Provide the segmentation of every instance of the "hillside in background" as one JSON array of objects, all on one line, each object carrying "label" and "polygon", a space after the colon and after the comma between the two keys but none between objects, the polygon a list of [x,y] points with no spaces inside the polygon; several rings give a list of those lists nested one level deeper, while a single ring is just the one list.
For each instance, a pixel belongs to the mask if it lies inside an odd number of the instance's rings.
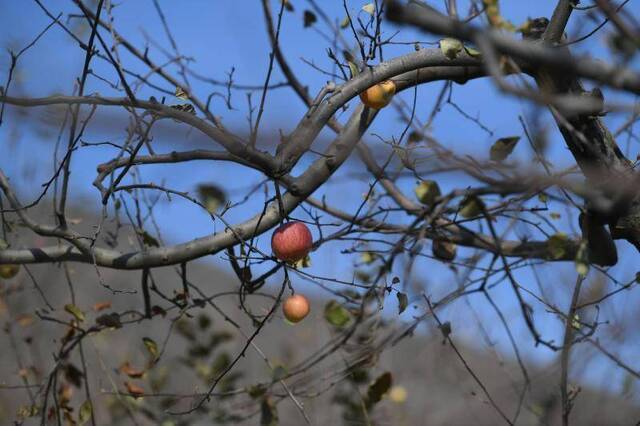
[{"label": "hillside in background", "polygon": [[[3,386],[0,390],[0,424],[12,423],[19,408],[27,405],[54,364],[54,356],[73,316],[63,308],[70,298],[68,279],[72,282],[76,306],[86,315],[80,326],[87,328],[99,317],[116,311],[124,327],[95,333],[85,340],[83,347],[90,388],[99,424],[211,424],[202,418],[191,421],[164,414],[164,410],[186,409],[199,398],[190,396],[205,391],[214,371],[240,353],[247,340],[232,323],[239,325],[246,337],[256,329],[239,307],[237,279],[201,260],[188,270],[188,281],[203,292],[191,291],[191,298],[202,300],[201,308],[182,312],[169,299],[180,293],[183,286],[177,268],[163,268],[151,271],[154,284],[167,300],[152,293],[152,303],[162,308],[151,320],[139,319],[142,308],[139,274],[100,269],[100,278],[92,265],[72,264],[66,272],[63,266],[30,265],[31,278],[24,270],[14,280],[2,282],[0,313],[5,331],[0,338],[0,375]],[[314,425],[341,424],[345,413],[353,414],[348,424],[409,425],[492,425],[501,423],[501,419],[452,347],[442,342],[442,335],[431,322],[426,331],[423,327],[395,344],[383,339],[391,333],[380,333],[377,341],[364,342],[354,335],[344,349],[329,352],[309,369],[284,382],[299,399]],[[217,424],[225,419],[240,424],[259,424],[265,396],[251,397],[258,383],[270,383],[274,375],[286,373],[310,360],[342,336],[323,319],[324,300],[315,298],[310,316],[297,326],[286,323],[279,310],[259,333],[254,343],[215,391],[230,395],[215,405]],[[457,350],[503,412],[512,419],[525,382],[517,360],[456,338],[455,324],[451,335]],[[559,365],[527,365],[530,384],[517,419],[518,425],[558,424],[560,420]],[[640,407],[624,395],[609,394],[581,385],[571,417],[576,424],[612,425],[635,424],[640,418]],[[368,384],[388,371],[392,373],[393,388],[372,411],[369,419],[358,419],[358,394],[367,392]],[[273,386],[268,401],[276,408],[281,425],[304,425],[303,417],[281,384]],[[255,314],[266,313],[278,292],[278,283],[270,283],[247,299],[247,308]],[[82,362],[78,355],[62,361],[65,381],[73,383]],[[72,385],[68,388],[69,406],[76,410],[86,398],[84,390]],[[142,341],[146,337],[157,343],[159,355],[157,362],[149,368],[149,350]],[[141,387],[146,395],[136,400],[127,395],[125,381]],[[406,324],[387,320],[394,315],[382,315],[385,330],[406,328]],[[354,364],[357,359],[358,381],[344,366]],[[95,312],[95,305],[111,300],[111,307]],[[21,384],[21,377],[29,381],[29,389],[9,388]],[[385,347],[381,355],[366,353],[374,347]],[[25,424],[38,424],[38,418],[27,418]],[[134,377],[148,366],[142,378]]]}]

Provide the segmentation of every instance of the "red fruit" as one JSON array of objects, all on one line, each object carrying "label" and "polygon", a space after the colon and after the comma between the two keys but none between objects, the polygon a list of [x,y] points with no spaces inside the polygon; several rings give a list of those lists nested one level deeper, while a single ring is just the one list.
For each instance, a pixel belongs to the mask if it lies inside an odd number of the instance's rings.
[{"label": "red fruit", "polygon": [[290,222],[281,226],[274,231],[271,242],[273,252],[279,260],[291,262],[296,262],[306,257],[312,247],[313,242],[311,233],[306,225],[301,222]]},{"label": "red fruit", "polygon": [[307,298],[300,294],[295,294],[295,295],[288,297],[283,304],[283,312],[286,319],[292,323],[296,323],[302,320],[309,314],[310,310],[310,304]]}]

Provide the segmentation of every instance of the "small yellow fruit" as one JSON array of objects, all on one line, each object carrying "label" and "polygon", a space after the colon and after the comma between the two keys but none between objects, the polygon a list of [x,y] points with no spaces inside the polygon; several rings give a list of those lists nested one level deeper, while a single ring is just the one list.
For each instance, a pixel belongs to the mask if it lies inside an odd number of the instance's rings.
[{"label": "small yellow fruit", "polygon": [[19,265],[11,264],[2,264],[4,265],[0,265],[0,277],[4,279],[10,279],[14,277],[18,274],[19,270]]},{"label": "small yellow fruit", "polygon": [[283,305],[283,312],[286,319],[291,322],[294,323],[300,322],[302,320],[309,314],[310,310],[310,304],[307,298],[300,294],[295,294],[295,295],[288,297],[285,301]]},{"label": "small yellow fruit", "polygon": [[380,109],[389,104],[396,91],[396,83],[390,80],[386,80],[369,88],[360,94],[360,98],[365,106],[375,109]]}]

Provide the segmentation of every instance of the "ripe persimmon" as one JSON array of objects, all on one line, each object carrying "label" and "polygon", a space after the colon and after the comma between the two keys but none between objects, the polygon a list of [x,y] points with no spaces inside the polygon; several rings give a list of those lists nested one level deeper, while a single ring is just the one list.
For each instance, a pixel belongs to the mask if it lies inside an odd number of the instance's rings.
[{"label": "ripe persimmon", "polygon": [[365,91],[360,94],[360,98],[365,105],[374,109],[380,109],[389,104],[396,91],[396,84],[391,80],[387,80],[370,87]]}]

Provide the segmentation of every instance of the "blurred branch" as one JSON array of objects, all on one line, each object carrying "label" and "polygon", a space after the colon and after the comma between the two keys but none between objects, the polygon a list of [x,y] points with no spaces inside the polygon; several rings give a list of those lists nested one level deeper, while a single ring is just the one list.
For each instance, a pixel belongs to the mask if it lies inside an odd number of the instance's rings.
[{"label": "blurred branch", "polygon": [[545,67],[577,77],[587,78],[618,89],[626,90],[632,93],[640,94],[640,75],[629,68],[610,65],[603,62],[587,58],[575,58],[569,61],[564,53],[553,48],[543,46],[532,41],[523,40],[519,41],[501,31],[478,27],[458,21],[427,8],[422,7],[414,3],[406,6],[401,5],[398,1],[390,0],[388,4],[387,15],[390,20],[397,23],[413,25],[425,31],[446,36],[455,37],[465,41],[474,41],[479,37],[486,38],[498,52],[511,56],[527,63]]}]

